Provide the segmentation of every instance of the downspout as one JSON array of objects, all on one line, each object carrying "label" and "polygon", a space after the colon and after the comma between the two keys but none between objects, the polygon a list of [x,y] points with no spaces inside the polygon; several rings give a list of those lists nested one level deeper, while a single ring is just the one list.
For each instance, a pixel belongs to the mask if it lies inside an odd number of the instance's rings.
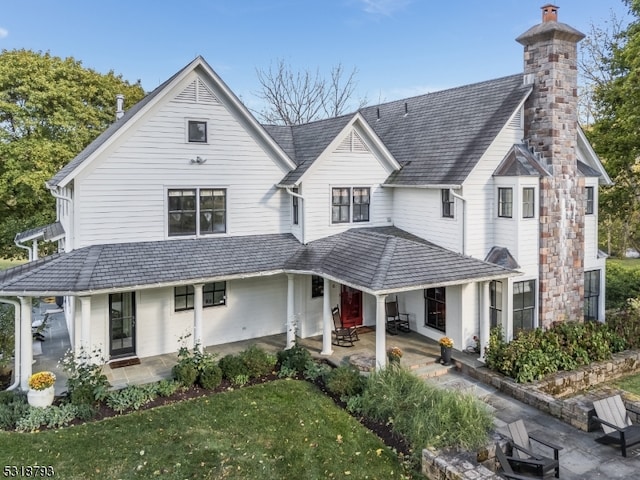
[{"label": "downspout", "polygon": [[467,245],[466,237],[467,233],[466,222],[467,224],[466,215],[466,199],[460,195],[455,193],[450,187],[449,191],[452,196],[462,201],[462,254],[466,256],[466,243]]},{"label": "downspout", "polygon": [[18,345],[21,345],[21,336],[20,321],[21,317],[20,312],[20,303],[15,300],[0,298],[0,303],[6,303],[14,306],[14,345],[15,343],[14,352],[14,383],[7,388],[6,391],[14,390],[20,383],[20,358]]},{"label": "downspout", "polygon": [[305,246],[305,230],[306,218],[304,214],[305,204],[305,198],[300,194],[293,192],[290,187],[285,187],[285,189],[289,195],[298,198],[302,201],[300,210],[301,228],[301,243]]},{"label": "downspout", "polygon": [[33,259],[33,253],[32,248],[20,243],[20,242],[15,239],[14,238],[14,242],[17,247],[22,248],[28,251],[28,260],[30,263]]}]

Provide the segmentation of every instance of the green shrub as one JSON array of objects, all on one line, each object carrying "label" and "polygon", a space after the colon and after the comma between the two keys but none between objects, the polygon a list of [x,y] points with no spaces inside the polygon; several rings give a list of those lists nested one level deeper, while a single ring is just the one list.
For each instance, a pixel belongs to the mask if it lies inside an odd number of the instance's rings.
[{"label": "green shrub", "polygon": [[0,429],[7,430],[14,430],[19,419],[26,415],[30,407],[27,403],[25,395],[20,395],[13,392],[3,392],[2,399],[0,403]]},{"label": "green shrub", "polygon": [[608,261],[606,268],[606,304],[608,309],[619,309],[624,308],[628,299],[640,297],[640,269],[636,267],[637,263],[633,263],[625,264],[624,262],[612,261]]},{"label": "green shrub", "polygon": [[320,378],[325,379],[328,374],[332,371],[332,367],[328,364],[309,360],[307,363],[303,372],[303,375],[306,380],[313,381]]},{"label": "green shrub", "polygon": [[107,397],[106,402],[108,406],[118,413],[122,413],[127,410],[137,410],[154,400],[157,396],[156,384],[150,384],[148,385],[131,385],[119,390],[111,391]]},{"label": "green shrub", "polygon": [[345,396],[349,397],[361,394],[364,389],[366,380],[355,367],[346,365],[335,368],[326,375],[325,382],[327,389],[332,393],[341,397]]},{"label": "green shrub", "polygon": [[278,359],[257,346],[253,345],[239,354],[239,356],[247,367],[249,377],[256,378],[268,375],[272,372]]},{"label": "green shrub", "polygon": [[618,352],[626,347],[632,349],[640,349],[640,299],[636,298],[632,298],[627,301],[622,309],[617,311],[612,312],[607,315],[606,322],[610,329],[620,337],[624,339],[625,343],[622,349],[618,344]]},{"label": "green shrub", "polygon": [[416,455],[420,455],[423,448],[427,447],[440,448],[450,447],[472,450],[485,445],[493,422],[492,416],[487,406],[475,397],[452,390],[440,389],[425,382],[404,368],[386,368],[370,376],[361,399],[356,403],[364,415],[392,425],[392,430],[406,439],[413,449]]},{"label": "green shrub", "polygon": [[175,380],[169,380],[165,379],[160,381],[156,385],[156,391],[159,396],[164,397],[168,397],[172,395],[182,387],[181,383]]},{"label": "green shrub", "polygon": [[88,352],[82,347],[76,356],[73,350],[68,350],[65,354],[61,362],[63,369],[67,374],[67,390],[69,398],[72,404],[76,405],[92,405],[106,398],[110,385],[106,376],[103,372],[104,360],[99,349]]},{"label": "green shrub", "polygon": [[72,404],[68,403],[60,406],[50,406],[43,408],[29,407],[25,415],[20,418],[16,423],[16,430],[22,432],[33,432],[37,431],[43,426],[50,428],[59,428],[67,425],[77,417],[77,407]]},{"label": "green shrub", "polygon": [[250,379],[248,375],[246,374],[237,374],[232,380],[231,378],[231,382],[234,386],[239,387],[246,385],[249,381]]},{"label": "green shrub", "polygon": [[507,343],[502,340],[502,332],[498,329],[492,329],[490,333],[489,345],[485,353],[486,364],[490,368],[513,378],[518,382],[529,382],[538,380],[549,374],[562,370],[570,370],[582,365],[611,358],[611,354],[620,351],[625,345],[624,339],[606,324],[595,322],[564,322],[555,324],[548,330],[537,329],[519,332],[516,338]]},{"label": "green shrub", "polygon": [[209,390],[214,389],[220,385],[222,380],[222,372],[221,368],[217,365],[211,365],[199,373],[198,381],[201,387]]},{"label": "green shrub", "polygon": [[198,377],[198,372],[194,364],[188,363],[178,363],[172,367],[172,373],[174,380],[183,386],[188,387],[192,386],[196,381]]},{"label": "green shrub", "polygon": [[303,373],[308,363],[308,362],[312,360],[311,353],[306,349],[297,343],[294,346],[288,349],[279,351],[277,355],[278,361],[280,363],[281,367],[290,370],[294,370],[298,373]]},{"label": "green shrub", "polygon": [[239,375],[244,376],[244,375],[248,376],[248,369],[246,365],[241,358],[237,355],[230,354],[220,359],[219,366],[222,371],[223,378],[232,381]]},{"label": "green shrub", "polygon": [[178,363],[172,368],[173,378],[185,387],[189,387],[196,383],[202,373],[216,365],[216,360],[217,354],[208,353],[201,349],[200,345],[196,344],[191,350],[184,345],[181,346],[178,351]]}]

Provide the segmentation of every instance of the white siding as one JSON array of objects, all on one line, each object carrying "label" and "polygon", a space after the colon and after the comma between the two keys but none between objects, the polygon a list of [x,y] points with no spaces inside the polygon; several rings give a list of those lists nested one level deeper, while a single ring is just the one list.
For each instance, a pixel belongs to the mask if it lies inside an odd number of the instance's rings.
[{"label": "white siding", "polygon": [[601,265],[597,257],[598,253],[598,202],[599,198],[598,185],[598,178],[586,178],[585,186],[593,187],[594,195],[594,213],[585,215],[585,222],[584,241],[585,245],[584,260],[585,269]]},{"label": "white siding", "polygon": [[[227,233],[231,235],[278,233],[290,230],[291,224],[287,206],[290,200],[287,194],[274,186],[285,173],[265,152],[244,127],[222,104],[209,103],[189,103],[167,100],[131,129],[126,136],[115,143],[102,158],[96,161],[75,180],[75,224],[79,230],[75,248],[98,243],[155,240],[167,239],[167,188],[180,187],[219,187],[227,189]],[[188,143],[186,137],[187,119],[207,120],[208,144]],[[190,163],[197,155],[207,160],[201,165]],[[180,93],[183,84],[174,94]]]},{"label": "white siding", "polygon": [[[323,158],[317,160],[313,170],[308,172],[302,183],[302,188],[306,202],[304,214],[305,222],[305,241],[309,242],[313,240],[342,232],[351,228],[391,225],[392,209],[392,193],[389,189],[381,187],[381,183],[388,177],[389,173],[376,158],[373,154],[367,152],[359,153],[349,153],[337,152],[328,154]],[[331,222],[331,187],[370,187],[370,221],[333,224]]]},{"label": "white siding", "polygon": [[496,137],[464,182],[462,195],[466,200],[466,225],[467,239],[466,254],[483,260],[493,245],[504,246],[502,233],[512,234],[512,229],[504,225],[495,225],[501,219],[497,219],[497,190],[493,174],[512,146],[517,143],[521,143],[524,133],[520,122],[509,122]]},{"label": "white siding", "polygon": [[[286,332],[286,306],[287,285],[286,274],[268,277],[252,278],[227,282],[227,305],[203,308],[203,345],[210,346]],[[142,358],[155,355],[178,352],[181,337],[186,338],[186,345],[191,346],[193,341],[194,310],[175,312],[174,301],[174,290],[171,286],[164,288],[136,291],[136,355]],[[91,305],[91,342],[93,346],[99,347],[103,355],[108,359],[109,349],[109,333],[108,294],[92,296]],[[81,309],[78,301],[75,310],[76,317],[80,319]]]},{"label": "white siding", "polygon": [[442,195],[440,189],[428,189],[401,187],[393,188],[394,198],[393,213],[394,225],[415,235],[454,251],[462,252],[462,206],[460,200],[454,200],[454,218],[448,218],[442,217]]}]

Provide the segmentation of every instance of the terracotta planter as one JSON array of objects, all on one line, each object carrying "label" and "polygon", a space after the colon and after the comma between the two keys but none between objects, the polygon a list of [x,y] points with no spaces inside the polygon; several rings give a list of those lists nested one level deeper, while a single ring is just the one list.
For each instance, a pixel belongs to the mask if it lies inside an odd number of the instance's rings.
[{"label": "terracotta planter", "polygon": [[452,348],[450,347],[441,346],[441,363],[444,365],[450,365],[451,363]]},{"label": "terracotta planter", "polygon": [[55,391],[53,386],[43,390],[36,390],[30,389],[27,394],[28,403],[32,406],[42,408],[49,406],[54,402]]}]

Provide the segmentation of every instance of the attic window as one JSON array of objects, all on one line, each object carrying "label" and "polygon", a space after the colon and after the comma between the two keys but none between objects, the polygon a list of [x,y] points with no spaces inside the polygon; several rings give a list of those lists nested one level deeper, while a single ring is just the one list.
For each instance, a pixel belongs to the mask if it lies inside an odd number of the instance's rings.
[{"label": "attic window", "polygon": [[189,120],[188,123],[188,142],[193,143],[207,143],[207,121],[197,121]]}]

